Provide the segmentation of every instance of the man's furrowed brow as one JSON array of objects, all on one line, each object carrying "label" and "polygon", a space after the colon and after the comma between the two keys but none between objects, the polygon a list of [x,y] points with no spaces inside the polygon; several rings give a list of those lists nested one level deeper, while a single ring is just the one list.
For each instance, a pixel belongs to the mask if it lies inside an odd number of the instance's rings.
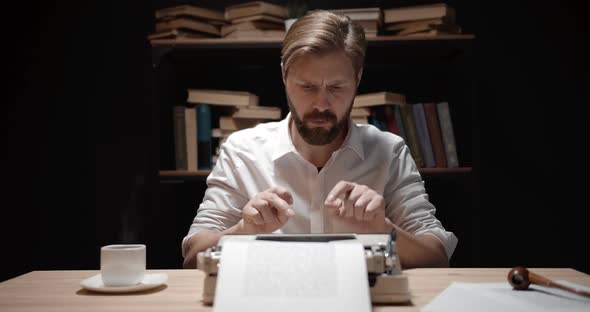
[{"label": "man's furrowed brow", "polygon": [[[310,79],[300,78],[294,78],[295,82],[299,84],[305,84],[318,85],[322,83],[318,81],[314,81]],[[337,79],[329,81],[325,84],[330,85],[342,85],[351,83],[351,81],[344,79]]]}]

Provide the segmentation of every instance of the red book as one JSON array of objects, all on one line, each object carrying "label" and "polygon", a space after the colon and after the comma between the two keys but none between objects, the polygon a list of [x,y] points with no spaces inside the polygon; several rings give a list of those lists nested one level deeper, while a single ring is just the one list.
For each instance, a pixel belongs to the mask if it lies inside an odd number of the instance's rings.
[{"label": "red book", "polygon": [[400,136],[399,131],[395,117],[393,108],[390,106],[386,106],[385,109],[385,113],[387,124],[388,130],[393,133]]},{"label": "red book", "polygon": [[442,137],[439,121],[435,103],[424,103],[424,111],[426,119],[426,122],[431,141],[432,148],[435,160],[436,167],[443,168],[447,167],[447,163],[446,154]]}]

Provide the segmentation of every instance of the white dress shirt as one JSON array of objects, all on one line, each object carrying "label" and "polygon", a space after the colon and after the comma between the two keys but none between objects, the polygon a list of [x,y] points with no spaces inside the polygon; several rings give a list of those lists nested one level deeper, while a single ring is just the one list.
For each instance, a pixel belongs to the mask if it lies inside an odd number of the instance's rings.
[{"label": "white dress shirt", "polygon": [[203,230],[224,230],[240,222],[242,208],[257,194],[274,186],[284,187],[292,194],[294,215],[277,233],[320,233],[347,232],[344,228],[333,228],[323,204],[328,194],[337,183],[343,180],[365,185],[384,196],[386,207],[386,216],[395,224],[411,234],[429,234],[439,239],[445,247],[446,253],[450,259],[458,241],[453,233],[446,231],[435,215],[435,208],[428,200],[423,181],[407,146],[401,137],[388,132],[383,132],[371,125],[357,125],[351,122],[349,130],[341,148],[334,152],[319,173],[315,166],[300,155],[293,144],[289,128],[290,113],[283,121],[266,123],[233,133],[222,146],[216,165],[207,179],[208,188],[187,235],[182,242],[183,257],[187,250],[186,241],[193,235]]}]

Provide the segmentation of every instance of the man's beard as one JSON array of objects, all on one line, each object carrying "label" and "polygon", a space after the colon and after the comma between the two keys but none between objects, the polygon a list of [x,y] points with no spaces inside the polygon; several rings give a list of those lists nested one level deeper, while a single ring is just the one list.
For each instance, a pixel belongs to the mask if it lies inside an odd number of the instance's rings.
[{"label": "man's beard", "polygon": [[[305,115],[301,118],[294,107],[288,95],[287,96],[287,100],[293,119],[297,131],[306,143],[312,145],[326,145],[333,142],[340,134],[346,131],[352,107],[352,103],[351,102],[347,112],[341,120],[338,120],[336,115],[330,111],[326,111],[322,112],[315,110]],[[320,127],[308,127],[307,123],[310,119],[314,119],[317,118],[321,118],[335,125],[329,128]]]}]

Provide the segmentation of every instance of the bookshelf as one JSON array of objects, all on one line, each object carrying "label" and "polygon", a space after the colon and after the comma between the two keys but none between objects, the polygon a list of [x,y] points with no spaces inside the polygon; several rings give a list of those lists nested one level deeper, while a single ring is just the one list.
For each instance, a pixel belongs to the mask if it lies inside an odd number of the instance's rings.
[{"label": "bookshelf", "polygon": [[[216,54],[224,55],[218,59],[231,58],[231,62],[239,62],[242,58],[246,64],[268,59],[268,55],[280,55],[282,38],[265,38],[247,39],[225,38],[187,38],[185,39],[160,39],[151,41],[153,56],[153,66],[157,70],[163,59],[167,58],[173,60],[175,66],[185,65],[191,68],[197,68],[202,64],[199,60],[209,59]],[[388,69],[392,64],[387,60],[396,58],[402,60],[410,66],[418,64],[430,64],[434,61],[446,63],[451,63],[469,48],[471,41],[475,39],[475,34],[458,34],[423,37],[381,36],[368,39],[367,63],[363,80],[367,80],[367,74],[373,66]],[[158,168],[158,178],[163,181],[168,180],[191,181],[205,180],[210,170],[189,171],[175,170],[168,160],[168,164]],[[468,174],[472,172],[470,157],[467,165],[457,168],[420,168],[420,172],[425,175]],[[463,158],[467,152],[465,148],[459,152],[459,157]],[[177,72],[183,81],[187,75],[185,71],[181,73]],[[283,113],[286,113],[286,106],[282,105]],[[453,67],[445,66],[447,70]],[[169,104],[163,106],[169,109]],[[237,54],[242,57],[236,59]],[[222,86],[218,89],[227,89]]]},{"label": "bookshelf", "polygon": [[[240,39],[214,38],[201,39],[151,40],[154,91],[152,104],[154,137],[152,162],[154,187],[152,202],[154,206],[152,214],[157,221],[169,209],[175,210],[174,221],[169,221],[167,233],[153,238],[153,249],[161,250],[162,254],[177,253],[178,246],[161,243],[162,235],[172,236],[175,241],[183,238],[207,187],[205,181],[211,170],[187,171],[175,171],[172,107],[186,104],[187,89],[195,88],[246,91],[259,95],[261,106],[275,106],[281,108],[284,117],[288,111],[280,74],[280,62],[281,38]],[[359,89],[359,94],[393,89],[407,95],[410,103],[448,100],[454,127],[460,168],[420,168],[427,190],[436,207],[439,218],[447,227],[460,235],[470,231],[454,216],[463,213],[472,213],[474,200],[472,196],[477,196],[474,182],[478,173],[478,131],[473,54],[475,35],[463,34],[431,37],[415,37],[381,36],[369,39],[364,73]],[[456,265],[469,265],[468,260],[460,261]],[[454,252],[461,258],[461,250]]]}]

